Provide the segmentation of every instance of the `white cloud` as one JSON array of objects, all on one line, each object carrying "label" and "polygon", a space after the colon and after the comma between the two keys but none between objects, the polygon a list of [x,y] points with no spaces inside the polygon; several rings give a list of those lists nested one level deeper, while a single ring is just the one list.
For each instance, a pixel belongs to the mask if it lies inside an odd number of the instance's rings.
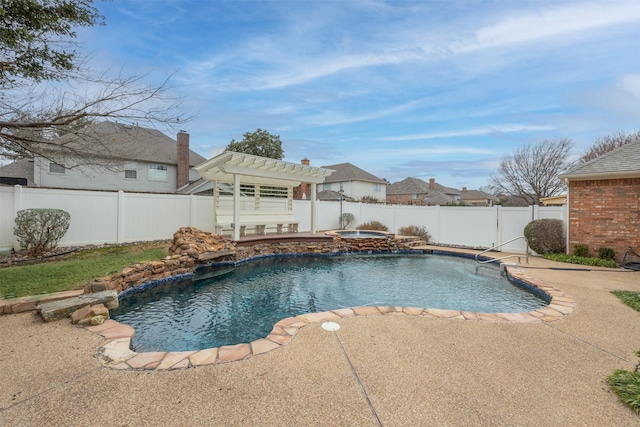
[{"label": "white cloud", "polygon": [[572,34],[579,34],[605,27],[640,22],[640,5],[635,1],[629,2],[609,1],[605,2],[589,3],[575,2],[557,7],[522,13],[516,13],[495,24],[480,28],[475,33],[475,41],[467,46],[460,46],[456,51],[465,52],[489,48],[527,44],[548,38],[568,37]]},{"label": "white cloud", "polygon": [[466,136],[470,136],[487,135],[495,133],[511,133],[532,132],[553,130],[554,126],[544,125],[522,125],[517,124],[513,125],[504,125],[486,126],[463,130],[458,130],[438,132],[407,135],[376,138],[381,141],[406,141],[445,138],[450,138]]}]

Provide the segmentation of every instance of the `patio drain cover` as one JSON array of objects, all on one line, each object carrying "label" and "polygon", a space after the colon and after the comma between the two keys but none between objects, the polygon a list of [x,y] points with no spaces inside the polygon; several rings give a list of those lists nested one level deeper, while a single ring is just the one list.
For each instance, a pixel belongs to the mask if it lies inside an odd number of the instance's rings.
[{"label": "patio drain cover", "polygon": [[340,330],[340,325],[334,322],[324,322],[321,326],[324,330],[329,331],[337,331],[339,328]]}]

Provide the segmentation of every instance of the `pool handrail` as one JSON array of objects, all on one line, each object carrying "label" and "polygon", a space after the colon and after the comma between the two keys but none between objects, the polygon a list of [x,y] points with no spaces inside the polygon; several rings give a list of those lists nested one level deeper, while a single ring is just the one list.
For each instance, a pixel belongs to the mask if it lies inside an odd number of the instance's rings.
[{"label": "pool handrail", "polygon": [[475,255],[475,259],[478,263],[483,264],[504,260],[505,259],[517,257],[519,263],[521,258],[523,255],[516,254],[508,255],[498,258],[493,258],[485,260],[480,260],[478,257],[486,253],[501,247],[507,244],[520,239],[524,239],[526,243],[525,258],[527,265],[529,262],[529,254],[530,254],[528,242],[524,236],[519,236],[514,238],[507,241],[503,242],[488,249],[484,250],[480,252]]}]

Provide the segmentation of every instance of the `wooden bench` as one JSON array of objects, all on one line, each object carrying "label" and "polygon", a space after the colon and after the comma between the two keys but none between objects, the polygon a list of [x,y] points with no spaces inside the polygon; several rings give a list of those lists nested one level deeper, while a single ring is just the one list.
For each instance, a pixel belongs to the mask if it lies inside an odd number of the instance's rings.
[{"label": "wooden bench", "polygon": [[[265,235],[267,229],[275,229],[277,234],[281,234],[285,230],[289,232],[298,232],[298,223],[295,219],[293,213],[289,211],[241,211],[239,224],[240,230],[240,236],[245,236],[248,228],[254,229],[255,234]],[[225,231],[233,231],[233,212],[217,212],[216,233],[221,234]]]}]

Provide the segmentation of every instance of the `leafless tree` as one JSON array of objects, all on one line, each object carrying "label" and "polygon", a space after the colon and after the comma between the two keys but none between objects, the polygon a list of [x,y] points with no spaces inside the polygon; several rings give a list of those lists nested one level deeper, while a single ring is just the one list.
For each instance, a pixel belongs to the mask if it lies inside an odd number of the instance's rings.
[{"label": "leafless tree", "polygon": [[590,148],[585,151],[579,160],[581,163],[585,163],[613,150],[614,149],[629,143],[631,142],[640,141],[640,128],[638,130],[626,133],[620,131],[614,134],[597,139]]},{"label": "leafless tree", "polygon": [[[85,131],[89,124],[101,121],[114,121],[155,128],[159,126],[166,127],[189,120],[178,99],[170,95],[169,78],[157,85],[148,84],[150,73],[131,76],[110,72],[94,73],[87,65],[89,60],[78,55],[75,28],[104,24],[104,19],[90,0],[49,1],[45,0],[5,0],[0,5],[0,158],[12,160],[41,156],[49,159],[61,155],[88,162],[95,161],[96,152],[108,160],[110,144]],[[72,133],[73,138],[62,138]]]},{"label": "leafless tree", "polygon": [[56,162],[60,155],[71,157],[84,164],[99,163],[111,158],[110,144],[91,131],[89,124],[101,121],[111,121],[153,128],[183,123],[189,119],[182,108],[181,100],[169,94],[169,79],[165,80],[157,87],[143,84],[148,75],[110,77],[105,73],[96,78],[76,76],[73,81],[43,83],[36,88],[27,90],[23,87],[4,92],[0,97],[0,157],[12,160],[40,156]]},{"label": "leafless tree", "polygon": [[541,205],[541,198],[558,195],[565,191],[566,186],[557,176],[573,164],[568,160],[573,143],[570,139],[550,140],[546,139],[538,143],[530,143],[517,150],[514,154],[504,156],[497,171],[491,177],[491,186],[494,194],[504,194],[510,196],[519,196],[523,198],[530,204]]}]

